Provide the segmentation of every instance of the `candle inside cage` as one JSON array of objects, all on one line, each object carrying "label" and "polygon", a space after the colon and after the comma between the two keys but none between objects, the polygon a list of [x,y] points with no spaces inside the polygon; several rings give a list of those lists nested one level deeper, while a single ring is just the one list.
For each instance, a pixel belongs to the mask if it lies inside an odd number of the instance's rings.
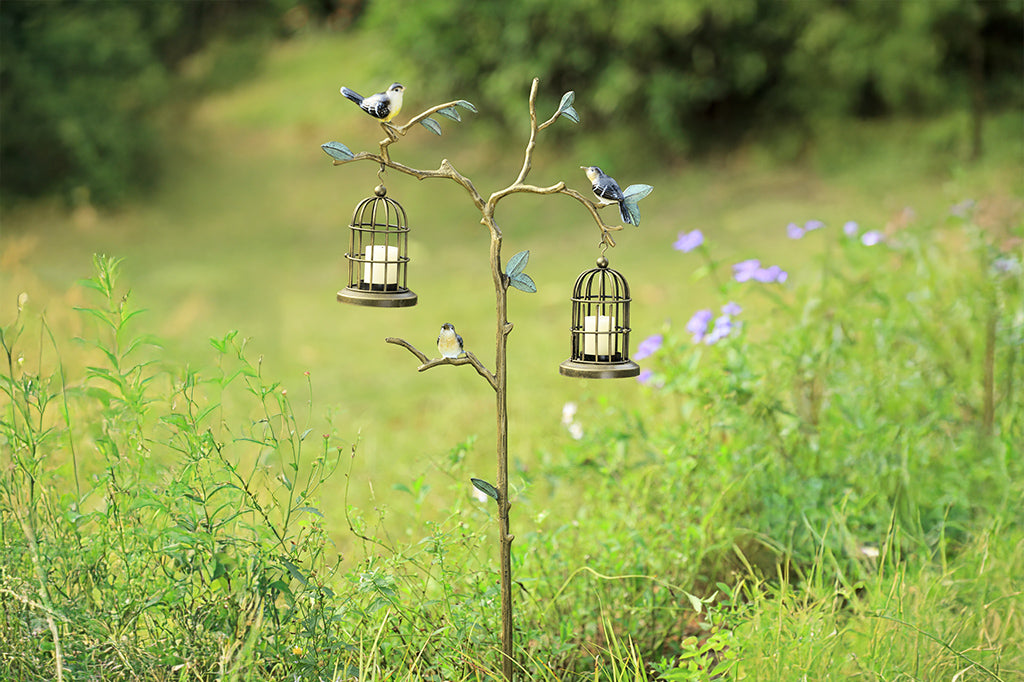
[{"label": "candle inside cage", "polygon": [[375,285],[398,285],[398,264],[399,256],[397,246],[373,245],[365,248],[365,262],[363,272],[363,282]]},{"label": "candle inside cage", "polygon": [[584,316],[583,352],[585,356],[610,356],[611,340],[612,332],[615,327],[615,316]]}]

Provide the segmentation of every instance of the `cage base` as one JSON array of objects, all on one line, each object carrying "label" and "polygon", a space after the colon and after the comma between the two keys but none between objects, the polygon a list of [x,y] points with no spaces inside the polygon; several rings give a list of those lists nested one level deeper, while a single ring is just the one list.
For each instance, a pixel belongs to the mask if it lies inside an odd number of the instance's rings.
[{"label": "cage base", "polygon": [[591,362],[568,359],[560,364],[559,371],[561,375],[578,378],[618,378],[637,377],[640,372],[640,367],[635,362],[628,360],[621,362]]},{"label": "cage base", "polygon": [[400,288],[394,291],[371,291],[355,288],[351,286],[337,292],[337,301],[357,305],[375,307],[408,307],[416,305],[419,296],[410,290]]}]

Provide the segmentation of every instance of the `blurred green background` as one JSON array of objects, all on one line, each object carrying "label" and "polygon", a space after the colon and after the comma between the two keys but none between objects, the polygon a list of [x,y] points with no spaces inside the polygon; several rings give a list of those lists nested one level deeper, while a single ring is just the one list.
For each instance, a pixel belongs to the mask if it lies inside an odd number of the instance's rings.
[{"label": "blurred green background", "polygon": [[[672,321],[681,325],[710,298],[707,282],[696,285],[671,245],[679,232],[701,228],[721,257],[780,263],[797,280],[821,242],[786,240],[786,223],[822,220],[833,229],[852,219],[873,230],[915,214],[933,218],[963,199],[983,200],[1007,222],[1020,222],[1024,164],[1022,0],[803,0],[690,0],[525,2],[294,0],[237,2],[3,2],[0,6],[0,316],[12,318],[19,293],[65,338],[82,332],[83,320],[70,309],[87,297],[76,281],[90,275],[93,252],[125,257],[124,280],[164,345],[160,359],[203,367],[217,362],[207,339],[237,328],[295,401],[311,385],[312,426],[360,443],[361,501],[415,477],[445,475],[432,464],[457,443],[477,434],[470,470],[492,475],[493,404],[486,385],[468,368],[441,368],[419,375],[413,357],[382,339],[401,336],[430,354],[441,323],[453,322],[476,355],[493,366],[494,312],[488,270],[487,233],[461,187],[388,173],[389,194],[407,209],[412,230],[409,285],[421,297],[415,309],[379,310],[342,306],[334,295],[345,283],[346,226],[356,205],[378,182],[372,163],[334,167],[318,146],[335,139],[355,150],[376,151],[380,127],[337,93],[342,84],[368,95],[398,80],[407,86],[401,121],[444,100],[469,99],[481,112],[444,125],[442,138],[418,128],[392,148],[392,158],[413,167],[434,168],[446,157],[486,195],[513,182],[528,134],[527,98],[532,77],[541,78],[538,109],[546,119],[566,90],[575,90],[580,125],[561,120],[541,135],[530,180],[541,186],[560,181],[588,193],[580,165],[600,165],[625,184],[651,183],[641,227],[620,233],[610,259],[632,286],[634,344]],[[529,248],[538,294],[511,294],[510,449],[517,466],[529,466],[571,439],[561,423],[561,405],[572,400],[592,406],[592,421],[608,401],[627,405],[644,389],[634,381],[578,381],[559,376],[557,365],[568,356],[569,297],[574,279],[599,256],[597,232],[585,210],[564,198],[521,195],[501,202],[497,218],[505,233],[504,255]],[[71,366],[88,361],[85,351],[65,343],[61,360]],[[753,320],[768,311],[759,301],[742,301]]]}]

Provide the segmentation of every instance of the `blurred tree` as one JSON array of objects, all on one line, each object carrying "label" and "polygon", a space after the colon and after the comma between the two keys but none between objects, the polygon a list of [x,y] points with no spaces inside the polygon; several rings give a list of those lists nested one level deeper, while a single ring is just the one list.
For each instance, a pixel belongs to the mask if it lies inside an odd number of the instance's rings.
[{"label": "blurred tree", "polygon": [[478,92],[478,101],[496,103],[498,117],[510,122],[525,84],[541,73],[554,92],[575,88],[586,93],[590,123],[650,129],[658,143],[678,152],[731,143],[770,126],[798,126],[809,130],[817,121],[853,116],[930,112],[968,104],[967,92],[974,87],[979,101],[997,90],[1009,94],[1020,105],[1024,56],[1021,29],[1024,0],[804,0],[798,3],[775,0],[653,0],[637,3],[608,0],[522,0],[512,3],[489,0],[434,0],[413,5],[393,0],[373,0],[366,17],[368,24],[387,30],[424,81],[447,92]]},{"label": "blurred tree", "polygon": [[158,113],[172,98],[173,68],[216,35],[248,33],[271,30],[286,0],[262,0],[258,2],[225,2],[198,0],[191,2],[136,2],[129,0],[56,0],[47,2],[4,0],[0,5],[0,189],[4,196],[33,196],[58,191],[100,203],[115,203],[132,191],[150,185],[158,175],[161,144]]}]

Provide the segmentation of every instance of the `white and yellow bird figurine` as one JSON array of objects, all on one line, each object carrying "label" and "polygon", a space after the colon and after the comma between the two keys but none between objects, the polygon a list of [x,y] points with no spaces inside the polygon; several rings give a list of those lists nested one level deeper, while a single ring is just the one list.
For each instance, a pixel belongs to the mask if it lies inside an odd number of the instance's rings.
[{"label": "white and yellow bird figurine", "polygon": [[441,357],[453,359],[458,357],[464,353],[462,336],[456,333],[454,325],[450,323],[446,323],[442,325],[437,342],[437,346]]},{"label": "white and yellow bird figurine", "polygon": [[401,83],[394,82],[386,91],[364,97],[343,85],[340,90],[341,94],[355,103],[364,111],[371,116],[387,124],[398,115],[402,107],[404,87]]}]

